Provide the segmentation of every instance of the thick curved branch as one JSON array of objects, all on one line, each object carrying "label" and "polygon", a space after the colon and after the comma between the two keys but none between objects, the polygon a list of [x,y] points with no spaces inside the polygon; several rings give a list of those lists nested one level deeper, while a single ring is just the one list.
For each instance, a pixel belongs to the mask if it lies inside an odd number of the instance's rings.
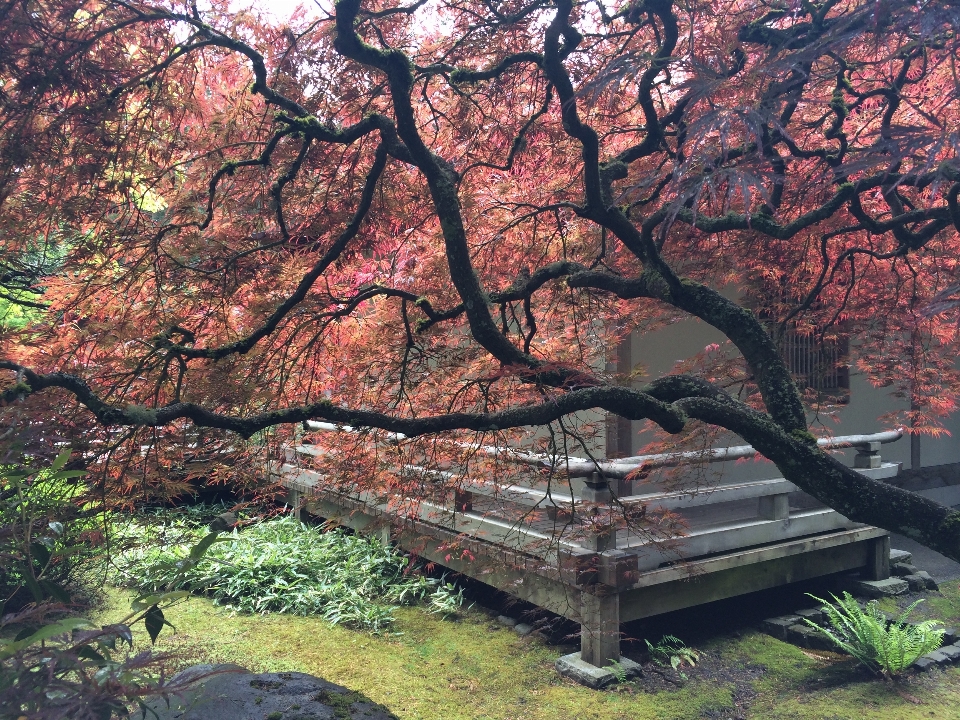
[{"label": "thick curved branch", "polygon": [[686,419],[682,411],[641,391],[620,387],[592,387],[572,391],[547,402],[490,413],[456,413],[420,418],[400,418],[377,412],[340,407],[328,401],[241,417],[216,413],[193,403],[178,403],[158,408],[139,406],[116,407],[105,403],[82,378],[65,373],[57,372],[42,375],[16,363],[0,360],[0,368],[18,373],[22,380],[4,392],[2,399],[8,402],[32,393],[54,388],[68,390],[106,426],[163,426],[179,420],[189,420],[199,427],[211,427],[235,432],[246,438],[271,426],[315,420],[386,430],[412,437],[456,430],[492,431],[536,425],[546,425],[566,415],[593,408],[600,408],[632,420],[650,419],[669,433],[681,432]]},{"label": "thick curved branch", "polygon": [[806,420],[799,392],[770,336],[754,314],[705,285],[687,280],[670,282],[655,270],[649,269],[638,278],[623,278],[604,271],[595,270],[580,272],[570,276],[567,281],[571,287],[606,290],[624,299],[646,297],[668,303],[705,321],[725,334],[741,352],[751,368],[767,408],[776,423],[786,431],[806,431]]},{"label": "thick curved branch", "polygon": [[[667,68],[679,38],[679,26],[673,13],[671,0],[647,0],[643,4],[644,9],[661,20],[664,34],[659,46],[648,67],[641,76],[638,86],[638,100],[644,116],[646,135],[641,143],[623,152],[618,158],[621,162],[630,163],[655,151],[663,142],[663,125],[657,112],[656,105],[652,94],[656,77]],[[680,112],[687,102],[682,100]]]},{"label": "thick curved branch", "polygon": [[691,398],[674,403],[691,417],[732,430],[778,466],[784,477],[806,492],[853,521],[875,525],[905,535],[956,560],[960,560],[960,512],[918,495],[870,478],[843,464],[817,447],[808,433],[786,433],[766,416],[738,403],[724,402],[702,398]]},{"label": "thick curved branch", "polygon": [[429,187],[434,208],[440,222],[447,262],[453,284],[463,301],[472,337],[494,357],[505,365],[527,368],[533,371],[529,380],[555,386],[563,386],[572,382],[596,384],[582,373],[575,373],[554,367],[549,368],[514,345],[498,328],[489,310],[488,299],[474,268],[458,197],[459,175],[449,162],[438,156],[427,147],[419,133],[419,124],[411,102],[411,93],[414,81],[413,65],[409,58],[398,50],[380,50],[364,42],[357,34],[354,27],[360,4],[359,0],[340,0],[336,6],[336,31],[335,48],[346,57],[382,71],[387,76],[395,114],[397,134],[410,153],[411,160],[423,174]]},{"label": "thick curved branch", "polygon": [[455,84],[463,84],[476,83],[498,77],[508,69],[519,64],[531,63],[540,66],[544,60],[541,54],[530,51],[524,51],[507,56],[495,65],[485,70],[472,70],[461,68],[453,69],[449,76],[451,82]]}]

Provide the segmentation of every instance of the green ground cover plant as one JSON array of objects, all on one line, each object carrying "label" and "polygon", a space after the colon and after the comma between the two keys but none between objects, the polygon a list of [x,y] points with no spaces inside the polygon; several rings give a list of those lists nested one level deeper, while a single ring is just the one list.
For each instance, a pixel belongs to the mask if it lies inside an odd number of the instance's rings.
[{"label": "green ground cover plant", "polygon": [[826,635],[839,649],[855,658],[871,670],[888,678],[896,677],[923,655],[940,647],[944,631],[936,629],[937,622],[930,620],[925,620],[915,624],[908,622],[908,617],[923,600],[915,601],[895,618],[889,620],[877,602],[871,601],[863,607],[849,593],[844,592],[842,597],[833,596],[835,603],[829,603],[815,596],[809,595],[822,604],[832,627],[825,628],[806,618],[806,623]]},{"label": "green ground cover plant", "polygon": [[[445,622],[417,607],[399,607],[395,613],[395,632],[376,636],[341,626],[332,626],[321,618],[274,614],[235,615],[206,598],[192,597],[167,613],[178,632],[162,635],[156,646],[190,659],[185,662],[235,662],[256,672],[304,671],[337,682],[387,707],[402,720],[555,720],[562,717],[583,720],[699,720],[743,717],[749,720],[923,720],[960,717],[960,671],[954,669],[904,678],[907,688],[924,702],[917,706],[898,695],[893,685],[860,671],[854,659],[831,653],[809,652],[749,628],[696,644],[701,656],[688,681],[652,692],[630,682],[602,691],[589,690],[557,675],[552,665],[558,656],[577,649],[572,646],[548,645],[533,637],[522,638],[479,607],[460,611],[458,622]],[[122,590],[112,590],[100,617],[105,621],[124,614],[127,600]],[[760,668],[743,683],[734,677],[744,668]],[[953,582],[943,592],[960,606],[960,596]],[[745,691],[751,696],[746,706],[736,704]],[[953,625],[960,613],[942,618]]]},{"label": "green ground cover plant", "polygon": [[421,602],[430,613],[454,615],[463,603],[462,592],[445,579],[429,578],[412,567],[408,558],[375,539],[351,534],[342,530],[311,527],[288,515],[255,523],[221,538],[210,547],[202,560],[185,569],[190,547],[198,541],[200,532],[185,520],[161,525],[131,523],[122,531],[127,542],[136,537],[137,542],[115,558],[117,583],[145,592],[185,590],[209,596],[217,603],[239,613],[261,613],[274,612],[305,616],[318,615],[333,624],[342,624],[375,633],[386,632],[392,625],[396,606]]},{"label": "green ground cover plant", "polygon": [[665,667],[670,666],[681,678],[686,679],[686,675],[679,669],[685,664],[693,668],[699,659],[699,653],[689,647],[680,639],[672,635],[667,634],[655,645],[648,640],[645,641],[651,659],[657,664]]}]

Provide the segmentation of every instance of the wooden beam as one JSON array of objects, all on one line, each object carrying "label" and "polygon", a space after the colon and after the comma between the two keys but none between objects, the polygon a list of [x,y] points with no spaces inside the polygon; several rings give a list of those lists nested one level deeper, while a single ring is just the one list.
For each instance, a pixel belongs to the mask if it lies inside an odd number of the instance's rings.
[{"label": "wooden beam", "polygon": [[688,535],[672,540],[670,548],[659,547],[647,540],[637,539],[630,543],[629,536],[616,544],[618,548],[638,552],[638,567],[641,571],[654,569],[663,563],[681,561],[705,555],[721,553],[782,541],[787,539],[847,528],[854,524],[832,509],[817,509],[797,513],[783,520],[750,520],[723,525],[690,530]]},{"label": "wooden beam", "polygon": [[[743,556],[744,563],[710,571],[708,565],[699,566],[695,564],[686,568],[687,582],[678,582],[676,576],[669,581],[635,587],[620,594],[620,621],[625,622],[812,578],[863,567],[867,564],[874,541],[868,538],[855,541],[846,540],[839,544],[826,545],[817,549],[805,548],[803,543],[792,543],[797,551],[763,560],[758,557]],[[641,575],[643,581],[653,578]]]},{"label": "wooden beam", "polygon": [[763,547],[748,549],[715,557],[701,559],[641,573],[632,587],[633,589],[672,582],[676,580],[688,581],[702,575],[720,572],[734,568],[759,564],[785,557],[823,550],[839,546],[874,540],[886,536],[888,531],[868,526],[852,530],[842,530],[809,538],[795,539]]},{"label": "wooden beam", "polygon": [[659,506],[665,509],[674,510],[723,503],[794,492],[799,489],[792,483],[782,478],[726,485],[722,485],[695,491],[661,492],[629,496],[620,498],[619,503],[626,506],[639,505]]}]

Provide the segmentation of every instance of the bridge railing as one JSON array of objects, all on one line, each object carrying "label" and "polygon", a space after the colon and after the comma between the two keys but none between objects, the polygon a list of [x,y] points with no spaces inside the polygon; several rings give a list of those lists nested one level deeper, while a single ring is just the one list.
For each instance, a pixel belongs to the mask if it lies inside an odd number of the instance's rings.
[{"label": "bridge railing", "polygon": [[[613,565],[644,571],[678,560],[731,551],[856,526],[836,511],[808,501],[794,484],[782,478],[720,484],[693,490],[661,490],[634,494],[631,479],[636,473],[656,468],[722,462],[755,456],[758,451],[747,445],[603,460],[556,456],[484,445],[461,444],[461,449],[497,457],[508,464],[539,468],[555,479],[544,486],[528,473],[525,481],[473,476],[453,470],[439,470],[408,464],[393,469],[407,477],[434,480],[438,491],[417,499],[392,497],[387,493],[364,490],[350,493],[350,502],[359,502],[388,521],[401,505],[405,516],[527,554],[551,563],[563,558],[587,558],[596,565],[596,555],[606,555]],[[314,460],[336,451],[319,445],[303,444],[287,448],[284,461],[275,470],[296,504],[305,496],[324,494],[333,502],[337,493],[312,466]],[[817,444],[830,449],[857,448],[852,466],[877,480],[896,476],[900,465],[881,461],[880,447],[903,437],[903,430],[822,438]],[[654,534],[642,524],[623,523],[624,518],[650,517],[668,511],[686,524],[682,531]],[[347,426],[308,422],[309,432],[354,434],[361,431]],[[403,435],[384,434],[388,442],[404,443]],[[564,477],[563,488],[557,489],[556,477]]]}]

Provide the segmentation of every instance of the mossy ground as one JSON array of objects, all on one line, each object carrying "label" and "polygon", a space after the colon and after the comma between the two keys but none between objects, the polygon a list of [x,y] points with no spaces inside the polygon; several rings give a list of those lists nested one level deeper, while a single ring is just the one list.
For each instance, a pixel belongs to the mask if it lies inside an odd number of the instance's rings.
[{"label": "mossy ground", "polygon": [[[255,671],[298,671],[314,674],[357,691],[392,710],[400,718],[422,720],[553,720],[560,717],[588,720],[666,720],[746,718],[784,720],[904,720],[960,718],[960,668],[910,678],[898,687],[866,675],[854,662],[824,653],[807,652],[749,629],[708,639],[697,646],[704,654],[703,670],[667,689],[650,692],[630,683],[608,691],[591,691],[558,677],[552,665],[558,655],[573,649],[547,645],[534,638],[521,638],[480,609],[467,610],[457,622],[445,621],[413,607],[397,610],[396,635],[378,637],[330,625],[318,619],[278,615],[235,616],[198,597],[186,601],[166,613],[178,632],[163,631],[157,649],[180,651],[186,664],[202,661],[235,662]],[[960,624],[960,593],[954,582],[940,595],[929,596],[926,611],[947,621]],[[128,607],[128,591],[110,590],[99,618],[102,623],[122,617]],[[137,648],[149,643],[142,630],[136,636]],[[923,704],[913,704],[904,695],[919,698]]]}]

